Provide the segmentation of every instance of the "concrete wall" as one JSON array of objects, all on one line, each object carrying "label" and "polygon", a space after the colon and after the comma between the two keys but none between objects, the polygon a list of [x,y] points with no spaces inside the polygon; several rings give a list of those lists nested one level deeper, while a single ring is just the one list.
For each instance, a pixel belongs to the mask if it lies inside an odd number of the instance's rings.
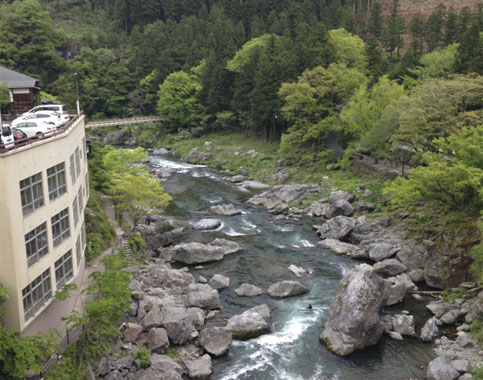
[{"label": "concrete wall", "polygon": [[[74,273],[73,282],[79,273],[76,257],[76,241],[81,232],[84,219],[84,211],[80,212],[78,225],[74,224],[72,205],[80,187],[83,187],[84,209],[87,202],[85,177],[87,172],[87,163],[84,150],[84,118],[82,116],[69,125],[63,133],[4,153],[0,154],[0,283],[9,288],[9,299],[6,303],[7,314],[4,319],[5,326],[23,331],[52,301],[53,297],[28,321],[24,320],[22,290],[49,267],[50,269],[52,295],[56,292],[55,262],[71,248]],[[22,210],[20,190],[20,181],[25,179],[41,171],[44,200],[44,205],[30,214],[24,217]],[[44,222],[47,222],[47,230],[49,253],[28,268],[25,241],[25,235]],[[62,162],[65,163],[67,192],[50,202],[47,181],[47,169]],[[70,236],[55,248],[53,245],[51,218],[65,208],[69,209]],[[77,147],[82,151],[81,172],[73,185],[70,176],[70,156]]]}]

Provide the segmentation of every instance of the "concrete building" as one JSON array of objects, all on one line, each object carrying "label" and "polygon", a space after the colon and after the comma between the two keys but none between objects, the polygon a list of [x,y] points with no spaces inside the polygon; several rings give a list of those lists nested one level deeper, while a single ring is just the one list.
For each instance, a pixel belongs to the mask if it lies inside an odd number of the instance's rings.
[{"label": "concrete building", "polygon": [[[84,117],[79,115],[50,136],[36,140],[29,140],[28,144],[0,152],[0,283],[9,288],[4,325],[8,328],[14,328],[21,332],[34,323],[43,312],[54,300],[54,295],[57,290],[81,277],[84,266],[85,235],[84,210],[89,194]],[[61,319],[62,313],[54,312],[54,318]],[[67,307],[66,314],[70,313]]]}]

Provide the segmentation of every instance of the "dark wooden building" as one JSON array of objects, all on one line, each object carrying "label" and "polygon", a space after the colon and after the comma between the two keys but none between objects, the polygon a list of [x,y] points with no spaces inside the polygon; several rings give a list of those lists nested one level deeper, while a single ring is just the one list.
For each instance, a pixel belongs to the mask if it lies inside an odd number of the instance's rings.
[{"label": "dark wooden building", "polygon": [[36,105],[36,99],[38,96],[40,90],[38,86],[38,80],[6,68],[0,65],[0,84],[6,83],[10,95],[11,103],[3,107],[2,108],[2,114],[11,119],[27,111]]}]

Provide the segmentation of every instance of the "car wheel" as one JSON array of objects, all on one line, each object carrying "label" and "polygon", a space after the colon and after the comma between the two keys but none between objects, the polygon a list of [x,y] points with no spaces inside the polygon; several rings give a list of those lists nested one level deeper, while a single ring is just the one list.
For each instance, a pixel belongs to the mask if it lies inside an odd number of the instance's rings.
[{"label": "car wheel", "polygon": [[43,138],[44,136],[45,135],[41,132],[37,132],[36,135],[37,138]]}]

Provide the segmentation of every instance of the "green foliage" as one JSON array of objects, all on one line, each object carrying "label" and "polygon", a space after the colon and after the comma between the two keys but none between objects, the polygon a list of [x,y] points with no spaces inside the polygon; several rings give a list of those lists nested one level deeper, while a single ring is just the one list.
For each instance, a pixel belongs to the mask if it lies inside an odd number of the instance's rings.
[{"label": "green foliage", "polygon": [[420,66],[409,70],[411,74],[420,79],[433,78],[447,78],[450,74],[454,73],[455,67],[457,48],[458,50],[458,44],[453,44],[442,49],[428,53],[422,56],[420,60]]},{"label": "green foliage", "polygon": [[89,261],[96,257],[105,249],[109,247],[115,235],[114,227],[111,221],[104,212],[99,195],[95,191],[91,191],[90,196],[85,211],[86,239],[86,243],[85,256],[87,261]]},{"label": "green foliage", "polygon": [[483,343],[483,320],[477,319],[471,323],[471,333],[473,336],[480,344]]},{"label": "green foliage", "polygon": [[9,104],[11,100],[10,99],[9,91],[7,86],[6,82],[1,82],[0,85],[0,108],[5,105]]},{"label": "green foliage", "polygon": [[367,69],[367,57],[365,53],[365,44],[363,40],[357,36],[353,35],[342,28],[332,30],[328,33],[330,42],[333,46],[335,51],[335,58],[337,62],[346,64],[350,68],[354,68],[363,73],[365,73]]},{"label": "green foliage", "polygon": [[262,49],[266,48],[271,38],[277,38],[277,36],[269,34],[264,34],[264,35],[254,38],[245,43],[241,49],[237,51],[237,52],[233,58],[227,62],[227,68],[231,71],[239,73],[242,69],[245,66],[252,60],[254,55]]},{"label": "green foliage", "polygon": [[158,114],[164,117],[169,125],[170,131],[176,131],[181,129],[199,125],[204,118],[204,108],[199,100],[199,94],[202,88],[197,75],[193,74],[189,74],[183,71],[179,71],[169,75],[159,87],[157,108]]},{"label": "green foliage", "polygon": [[451,289],[446,289],[442,291],[441,295],[444,300],[451,303],[455,303],[457,299],[458,300],[466,295],[466,289],[461,287],[459,287],[454,291]]},{"label": "green foliage", "polygon": [[483,380],[483,366],[476,366],[478,367],[474,367],[471,372],[472,375],[474,380]]},{"label": "green foliage", "polygon": [[420,201],[431,201],[448,208],[461,208],[473,204],[477,206],[483,204],[483,194],[481,190],[483,185],[483,155],[481,148],[483,141],[483,126],[463,129],[445,139],[441,138],[434,140],[437,153],[425,153],[421,158],[426,165],[410,170],[408,179],[398,178],[384,189],[385,194],[392,194],[391,202],[398,207],[406,207],[415,204]]},{"label": "green foliage", "polygon": [[72,291],[77,290],[77,285],[73,283],[71,284],[67,284],[63,286],[61,290],[57,290],[55,293],[54,297],[58,300],[65,300],[68,298],[69,298],[71,290]]},{"label": "green foliage", "polygon": [[173,359],[175,359],[180,356],[179,355],[178,349],[174,347],[168,347],[165,352],[164,354],[169,357]]},{"label": "green foliage", "polygon": [[151,362],[151,352],[147,349],[143,347],[140,347],[136,352],[133,359],[140,360],[141,366],[143,368],[147,368],[150,366]]},{"label": "green foliage", "polygon": [[[474,261],[471,267],[471,271],[476,275],[479,283],[481,286],[483,283],[483,217],[482,215],[478,221],[478,227],[481,233],[481,239],[479,243],[472,247],[470,254],[474,260]],[[482,213],[483,216],[483,210]],[[482,336],[483,338],[483,333]]]}]

